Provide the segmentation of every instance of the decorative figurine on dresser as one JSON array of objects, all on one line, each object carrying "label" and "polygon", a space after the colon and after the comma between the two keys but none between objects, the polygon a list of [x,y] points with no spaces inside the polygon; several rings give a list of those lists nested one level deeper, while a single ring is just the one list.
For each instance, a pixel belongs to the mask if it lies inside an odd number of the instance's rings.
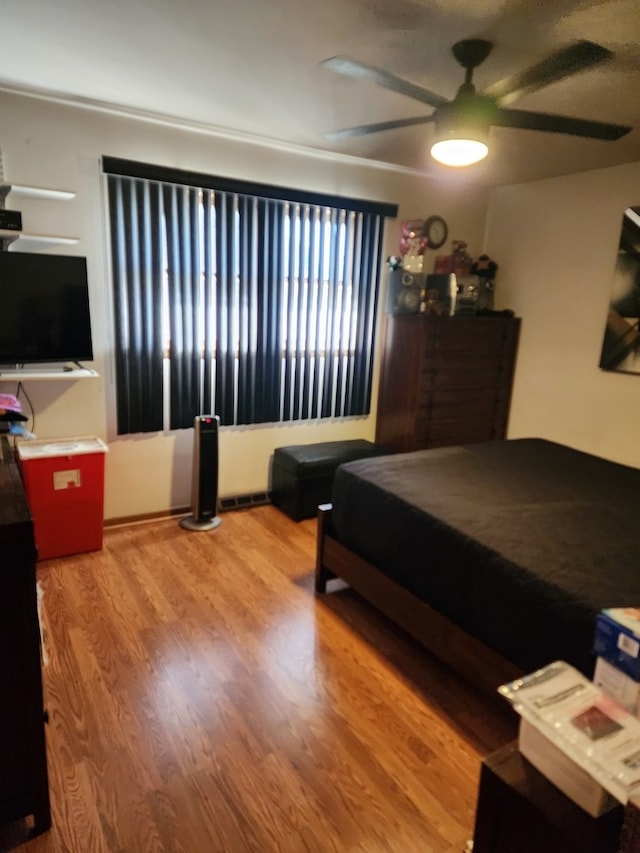
[{"label": "decorative figurine on dresser", "polygon": [[[497,264],[485,254],[474,261],[468,253],[466,242],[454,239],[450,256],[436,256],[433,273],[426,272],[425,252],[429,248],[438,248],[443,244],[431,245],[428,238],[418,245],[405,235],[407,228],[412,235],[417,231],[416,220],[412,220],[404,226],[401,249],[421,248],[422,272],[413,272],[417,262],[412,254],[407,264],[407,255],[389,257],[387,312],[385,319],[382,367],[378,403],[376,441],[392,452],[403,452],[440,446],[471,443],[500,439],[506,435],[520,324],[511,311],[494,311],[493,304]],[[435,219],[438,226],[437,237],[446,240],[447,226],[439,217],[430,217],[423,226]]]},{"label": "decorative figurine on dresser", "polygon": [[0,611],[0,676],[2,687],[2,700],[0,704],[0,826],[23,819],[32,819],[31,836],[48,830],[51,824],[45,742],[40,640],[35,570],[36,554],[32,521],[17,465],[6,437],[0,438]]},{"label": "decorative figurine on dresser", "polygon": [[[442,292],[442,283],[431,281],[426,269],[427,261],[425,255],[427,249],[436,249],[443,245],[448,235],[448,226],[442,217],[435,215],[424,219],[413,219],[402,222],[399,256],[391,256],[388,260],[389,273],[387,297],[387,310],[392,313],[416,313],[426,311],[427,300],[435,313],[444,313],[449,311],[450,294]],[[427,290],[430,290],[429,301],[427,297]],[[443,296],[445,301],[439,304]]]}]

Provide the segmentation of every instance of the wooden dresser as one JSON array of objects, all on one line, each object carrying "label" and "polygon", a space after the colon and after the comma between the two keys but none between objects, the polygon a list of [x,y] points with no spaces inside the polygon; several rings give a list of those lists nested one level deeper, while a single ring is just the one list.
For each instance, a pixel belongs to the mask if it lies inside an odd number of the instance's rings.
[{"label": "wooden dresser", "polygon": [[33,818],[33,835],[42,832],[51,826],[45,744],[43,695],[35,568],[36,558],[32,521],[18,469],[6,439],[2,437],[0,441],[0,680],[2,700],[0,704],[0,825],[23,818]]},{"label": "wooden dresser", "polygon": [[376,441],[392,452],[403,452],[440,446],[480,442],[505,438],[520,325],[519,318],[496,316],[436,316],[390,314],[385,317],[383,360],[378,403]]}]

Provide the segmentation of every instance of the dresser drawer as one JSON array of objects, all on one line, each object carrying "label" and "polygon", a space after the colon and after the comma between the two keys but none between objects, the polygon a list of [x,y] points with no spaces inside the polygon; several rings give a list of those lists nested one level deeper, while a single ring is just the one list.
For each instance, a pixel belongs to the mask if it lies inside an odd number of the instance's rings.
[{"label": "dresser drawer", "polygon": [[431,447],[437,447],[477,443],[494,440],[503,437],[503,428],[492,419],[480,419],[472,422],[462,419],[457,420],[453,419],[445,421],[431,422],[426,425],[423,433],[416,432],[416,449],[427,449]]},{"label": "dresser drawer", "polygon": [[431,352],[436,351],[453,355],[460,352],[471,352],[477,354],[486,354],[494,357],[500,357],[505,345],[509,341],[508,328],[502,318],[466,317],[453,317],[449,322],[440,324],[437,329],[437,333],[431,336],[427,342],[426,347]]},{"label": "dresser drawer", "polygon": [[500,413],[506,414],[507,403],[505,394],[502,398],[498,395],[494,396],[486,395],[476,400],[462,398],[445,402],[429,402],[418,408],[416,422],[464,419],[473,420],[492,418],[493,419]]},{"label": "dresser drawer", "polygon": [[498,388],[504,382],[504,372],[501,365],[493,362],[469,359],[448,363],[442,363],[436,367],[425,366],[421,372],[419,384],[419,393],[428,392],[434,390],[446,390],[467,389],[472,390]]}]

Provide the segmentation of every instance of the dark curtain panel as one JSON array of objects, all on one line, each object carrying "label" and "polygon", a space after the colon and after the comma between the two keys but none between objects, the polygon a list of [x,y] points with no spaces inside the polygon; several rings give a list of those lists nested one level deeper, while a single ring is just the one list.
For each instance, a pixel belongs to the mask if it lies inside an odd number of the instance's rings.
[{"label": "dark curtain panel", "polygon": [[[319,287],[316,296],[318,307],[315,317],[315,322],[312,326],[314,334],[314,347],[308,352],[312,361],[311,380],[309,386],[309,418],[317,418],[321,417],[321,392],[324,373],[324,340],[325,324],[323,320],[323,291]],[[325,258],[328,247],[329,236],[325,227],[325,217],[323,209],[316,209],[314,218],[317,222],[318,250],[311,271],[316,281],[322,282],[324,277]]]},{"label": "dark curtain panel", "polygon": [[[222,425],[238,425],[368,414],[370,407],[374,332],[384,214],[366,204],[349,211],[345,202],[334,207],[303,200],[290,201],[218,189],[109,174],[108,181],[115,302],[118,429],[120,434],[192,427],[196,414],[218,414]],[[170,346],[166,363],[164,347]]]},{"label": "dark curtain panel", "polygon": [[255,280],[255,262],[253,254],[253,245],[255,237],[254,214],[255,200],[241,195],[237,200],[237,214],[238,270],[236,292],[236,357],[237,375],[236,398],[236,422],[245,424],[254,423],[255,371],[255,296],[254,292]]},{"label": "dark curtain panel", "polygon": [[202,315],[203,337],[202,386],[199,414],[215,414],[215,372],[217,304],[216,300],[215,249],[214,237],[216,225],[213,190],[202,190],[202,241],[203,247],[202,258],[203,292]]},{"label": "dark curtain panel", "polygon": [[284,218],[286,205],[279,201],[257,199],[256,204],[256,375],[253,418],[256,424],[280,421],[282,330],[282,284],[284,273]]},{"label": "dark curtain panel", "polygon": [[235,368],[234,307],[236,303],[235,289],[236,273],[236,260],[234,256],[235,195],[225,193],[216,193],[214,202],[216,223],[215,234],[216,274],[216,284],[215,295],[217,308],[215,334],[216,338],[215,365],[216,380],[215,387],[215,413],[219,415],[222,426],[235,423]]},{"label": "dark curtain panel", "polygon": [[361,226],[356,254],[357,262],[354,272],[354,304],[355,310],[354,347],[350,383],[350,392],[346,401],[346,408],[352,415],[364,415],[370,411],[372,384],[373,352],[370,343],[374,337],[379,287],[381,245],[384,222],[381,217],[373,214],[366,214],[361,217]]},{"label": "dark curtain panel", "polygon": [[111,240],[111,258],[114,289],[115,351],[118,435],[163,430],[163,369],[162,302],[163,264],[162,239],[162,202],[159,184],[109,175],[108,182]]},{"label": "dark curtain panel", "polygon": [[203,398],[202,391],[202,349],[203,339],[201,318],[204,306],[201,254],[201,228],[199,217],[201,206],[200,193],[198,189],[165,184],[163,189],[166,235],[167,275],[170,341],[169,378],[169,421],[171,430],[192,427],[195,416],[202,413]]}]

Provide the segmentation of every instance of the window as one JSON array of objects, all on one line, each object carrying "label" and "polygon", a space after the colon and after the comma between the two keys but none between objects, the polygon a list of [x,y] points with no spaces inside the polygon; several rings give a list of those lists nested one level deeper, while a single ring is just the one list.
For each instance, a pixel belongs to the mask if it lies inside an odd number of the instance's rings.
[{"label": "window", "polygon": [[115,309],[118,434],[190,427],[196,415],[215,411],[224,426],[359,415],[370,412],[372,351],[384,217],[397,214],[395,206],[328,197],[174,171],[104,157],[102,166],[107,174]]}]

